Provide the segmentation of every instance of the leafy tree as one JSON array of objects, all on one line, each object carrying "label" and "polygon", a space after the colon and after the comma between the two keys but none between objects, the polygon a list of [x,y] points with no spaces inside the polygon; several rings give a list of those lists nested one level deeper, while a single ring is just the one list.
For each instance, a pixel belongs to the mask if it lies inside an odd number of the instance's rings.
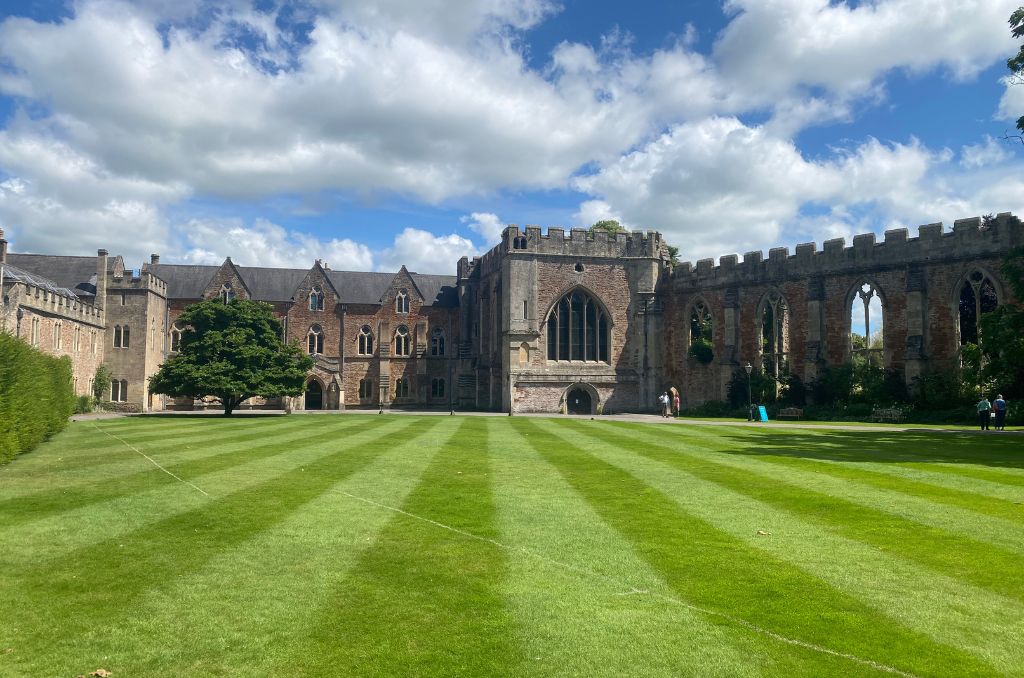
[{"label": "leafy tree", "polygon": [[187,307],[178,320],[187,327],[181,336],[179,353],[169,358],[150,379],[150,391],[176,397],[194,397],[215,396],[221,400],[225,416],[230,416],[234,408],[249,397],[260,396],[268,398],[301,394],[307,373],[314,363],[295,344],[287,345],[280,340],[282,325],[273,315],[271,305],[260,302],[236,299],[226,304],[218,300],[203,301]]},{"label": "leafy tree", "polygon": [[669,256],[670,262],[674,267],[680,263],[679,254],[680,251],[678,247],[670,245],[666,245]]},{"label": "leafy tree", "polygon": [[596,222],[589,228],[589,232],[593,233],[597,231],[604,231],[611,234],[622,232],[626,230],[617,220],[601,220]]},{"label": "leafy tree", "polygon": [[100,365],[95,372],[93,383],[93,397],[98,404],[106,395],[110,393],[112,374],[110,370],[104,365]]},{"label": "leafy tree", "polygon": [[1016,300],[1004,303],[991,312],[984,314],[980,320],[981,332],[981,369],[982,380],[993,385],[995,389],[1012,398],[1024,398],[1024,304],[1024,247],[1019,247],[1010,251],[1003,263],[1002,269]]},{"label": "leafy tree", "polygon": [[[1024,84],[1024,45],[1022,45],[1016,55],[1007,60],[1007,66],[1012,73],[1011,82],[1015,84]],[[1021,6],[1011,14],[1009,21],[1012,37],[1019,39],[1024,38],[1024,6]],[[1024,115],[1017,120],[1016,125],[1017,129],[1024,133]],[[1023,143],[1024,143],[1024,135],[1012,135]]]}]

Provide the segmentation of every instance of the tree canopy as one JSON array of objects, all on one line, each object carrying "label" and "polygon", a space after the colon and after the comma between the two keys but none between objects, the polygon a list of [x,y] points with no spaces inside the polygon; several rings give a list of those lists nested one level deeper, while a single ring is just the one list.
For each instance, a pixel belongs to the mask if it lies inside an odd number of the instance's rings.
[{"label": "tree canopy", "polygon": [[260,302],[236,299],[228,303],[218,300],[208,300],[194,304],[185,309],[178,321],[186,327],[179,344],[179,352],[166,360],[150,381],[150,391],[175,397],[198,397],[215,396],[221,400],[225,415],[229,415],[244,400],[257,396],[269,398],[301,394],[308,370],[312,367],[312,360],[295,345],[282,343],[282,325],[274,316],[270,305]]},{"label": "tree canopy", "polygon": [[[1017,84],[1024,84],[1024,44],[1022,44],[1017,54],[1007,60],[1007,66],[1013,74],[1011,81]],[[1020,39],[1024,38],[1024,6],[1021,6],[1011,14],[1009,21],[1011,29],[1011,35],[1016,39]],[[1024,133],[1024,115],[1017,120],[1016,127]],[[1024,137],[1020,137],[1022,142],[1024,142]]]},{"label": "tree canopy", "polygon": [[1010,251],[1001,268],[1017,301],[1002,303],[993,311],[983,315],[980,321],[981,331],[980,337],[981,351],[984,357],[983,377],[997,390],[1012,398],[1024,398],[1024,306],[1021,302],[1024,298],[1024,246]]},{"label": "tree canopy", "polygon": [[622,232],[626,230],[617,220],[600,220],[591,225],[588,232],[604,231],[612,234]]}]

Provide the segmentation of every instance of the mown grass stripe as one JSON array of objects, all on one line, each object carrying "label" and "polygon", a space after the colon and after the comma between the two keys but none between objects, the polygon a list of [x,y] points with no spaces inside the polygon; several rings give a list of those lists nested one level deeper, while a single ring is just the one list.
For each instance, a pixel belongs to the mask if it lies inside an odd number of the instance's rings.
[{"label": "mown grass stripe", "polygon": [[[773,459],[758,451],[756,439],[736,438],[730,434],[717,439],[699,435],[699,444],[720,454],[717,461],[739,468],[744,468],[772,475],[781,473],[809,489],[813,489],[949,532],[986,542],[1017,553],[1024,553],[1024,524],[1019,520],[998,518],[964,508],[951,506],[899,491],[858,482],[817,471],[821,465],[812,463],[808,466],[793,464],[787,466],[773,463]],[[676,439],[677,444],[688,445],[694,440],[681,434]]]},{"label": "mown grass stripe", "polygon": [[[28,595],[29,609],[42,608],[45,600],[60,597],[63,607],[61,619],[39,619],[41,623],[18,631],[30,637],[48,633],[47,624],[60,624],[63,636],[69,640],[107,622],[107,618],[128,606],[140,595],[172,586],[177,578],[197,571],[218,554],[239,544],[285,520],[291,513],[370,463],[393,445],[390,439],[378,439],[354,445],[350,441],[332,446],[332,451],[302,467],[290,470],[250,487],[206,503],[200,508],[177,515],[116,539],[102,541],[80,551],[73,558],[51,563],[25,575],[21,585]],[[413,439],[427,436],[438,422],[421,422],[413,432],[415,421],[409,421],[394,433]],[[4,610],[7,600],[0,607],[5,617],[15,610]]]},{"label": "mown grass stripe", "polygon": [[[714,618],[647,593],[631,594],[631,589],[673,595],[670,588],[611,526],[514,430],[492,445],[492,474],[500,531],[508,547],[509,573],[504,589],[531,662],[522,672],[532,676],[633,676],[641,666],[644,676],[676,676],[687,672],[681,667],[698,667],[701,676],[806,676],[839,675],[850,670],[849,661],[790,645]],[[576,565],[575,569],[552,564],[545,558]]]},{"label": "mown grass stripe", "polygon": [[602,424],[600,429],[570,421],[566,426],[582,434],[667,464],[700,478],[788,512],[804,520],[822,525],[850,539],[865,543],[904,559],[916,562],[932,570],[973,584],[997,593],[1024,601],[1024,582],[1008,573],[1024,570],[1024,555],[905,519],[877,509],[802,487],[798,479],[748,468],[738,469],[720,462],[697,446],[681,445],[671,446],[654,441],[647,431],[630,426],[627,431],[616,430],[612,425]]},{"label": "mown grass stripe", "polygon": [[[898,624],[856,598],[786,562],[683,510],[673,499],[629,473],[552,432],[553,423],[521,419],[514,422],[529,441],[604,518],[633,544],[633,548],[657,569],[677,594],[688,602],[717,610],[727,610],[734,616],[789,637],[913,673],[931,675],[994,673],[994,669],[970,654],[936,642],[921,633]],[[793,606],[793,596],[800,596],[799,608]]]},{"label": "mown grass stripe", "polygon": [[[391,514],[353,502],[341,492],[364,493],[390,503],[401,503],[418,484],[424,470],[439,449],[449,444],[461,421],[445,417],[424,437],[388,434],[389,428],[380,429],[380,438],[389,440],[386,451],[360,470],[337,483],[274,526],[233,547],[221,551],[200,569],[146,594],[86,638],[80,638],[73,655],[82,667],[103,665],[117,675],[241,675],[250,676],[330,674],[333,669],[315,656],[297,654],[293,648],[304,645],[310,633],[310,616],[356,563],[361,552],[371,547]],[[119,651],[123,638],[133,638],[138,649],[129,655]],[[167,629],[175,629],[175,643],[165,643]],[[396,417],[388,417],[389,425],[397,424]],[[230,657],[224,655],[224,647],[231,647]],[[100,662],[106,656],[117,661]]]},{"label": "mown grass stripe", "polygon": [[[399,513],[393,513],[373,546],[365,552],[315,620],[309,645],[300,649],[299,656],[315,656],[336,675],[492,675],[505,673],[523,657],[499,591],[505,568],[503,551],[486,542],[462,538]],[[491,419],[467,418],[461,423],[457,444],[444,446],[425,469],[421,482],[401,506],[404,511],[431,518],[480,535],[497,536],[488,470],[487,434]]]},{"label": "mown grass stripe", "polygon": [[[115,478],[99,479],[71,487],[63,487],[56,491],[0,501],[0,530],[44,517],[154,489],[169,482],[161,471],[147,464],[144,469],[121,474]],[[263,431],[254,433],[225,448],[213,447],[203,448],[204,452],[200,457],[162,465],[175,474],[198,484],[203,476],[259,459],[288,453],[287,443],[300,441],[304,444],[314,441],[328,441],[340,434],[353,434],[384,423],[370,418],[339,432],[334,422],[326,421],[310,427],[286,429],[282,436],[266,436]],[[263,440],[262,444],[254,446],[247,445],[249,440]],[[134,437],[128,437],[128,442],[134,444]],[[99,492],[96,483],[103,483]],[[111,444],[122,444],[111,440]]]}]

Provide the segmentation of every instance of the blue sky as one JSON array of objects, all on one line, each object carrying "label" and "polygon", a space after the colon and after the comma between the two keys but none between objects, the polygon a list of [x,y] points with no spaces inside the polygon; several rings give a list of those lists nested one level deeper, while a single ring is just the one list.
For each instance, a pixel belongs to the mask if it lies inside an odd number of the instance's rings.
[{"label": "blue sky", "polygon": [[307,266],[320,257],[336,268],[391,270],[402,264],[422,272],[453,273],[457,257],[487,251],[505,223],[572,227],[611,217],[637,229],[662,231],[688,260],[826,239],[1002,211],[1024,212],[1024,146],[999,139],[1024,111],[1024,87],[1006,84],[1005,59],[1017,51],[1006,21],[1020,0],[881,0],[859,3],[795,0],[581,2],[542,0],[307,0],[297,4],[263,0],[19,1],[0,1],[0,220],[15,251],[90,253],[100,246],[125,255],[133,267],[154,251],[166,261],[214,263],[228,256],[245,265]]}]

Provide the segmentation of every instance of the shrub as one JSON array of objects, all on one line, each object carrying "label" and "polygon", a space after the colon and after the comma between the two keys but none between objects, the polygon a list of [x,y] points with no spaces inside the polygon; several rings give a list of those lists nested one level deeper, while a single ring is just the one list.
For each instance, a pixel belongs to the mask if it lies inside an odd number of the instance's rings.
[{"label": "shrub", "polygon": [[44,354],[11,335],[0,333],[0,464],[9,461],[16,455],[31,449],[66,426],[75,406],[75,398],[73,393],[71,361],[66,357],[56,358]]},{"label": "shrub", "polygon": [[[778,384],[772,376],[761,370],[753,370],[749,377],[749,389],[751,404],[765,404],[774,403],[777,398]],[[727,395],[728,401],[734,408],[745,407],[748,403],[748,376],[744,368],[739,368],[733,374],[727,387]]]},{"label": "shrub", "polygon": [[76,414],[90,413],[93,408],[93,396],[89,395],[81,395],[76,398],[74,412]]},{"label": "shrub", "polygon": [[689,356],[695,359],[702,364],[709,364],[713,359],[714,355],[711,341],[705,338],[699,338],[692,342],[689,349]]}]

